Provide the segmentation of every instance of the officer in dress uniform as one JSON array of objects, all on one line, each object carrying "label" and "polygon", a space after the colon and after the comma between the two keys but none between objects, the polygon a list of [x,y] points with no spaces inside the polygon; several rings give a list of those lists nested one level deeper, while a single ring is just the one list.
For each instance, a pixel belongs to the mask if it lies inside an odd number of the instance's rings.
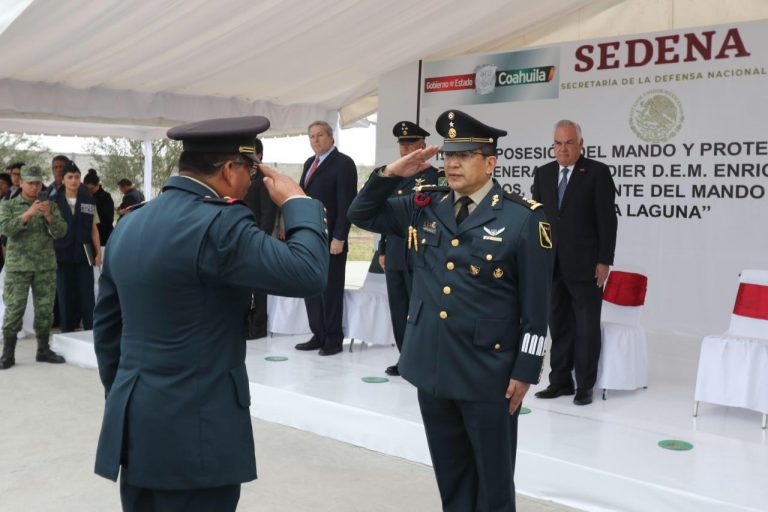
[{"label": "officer in dress uniform", "polygon": [[254,138],[269,127],[268,119],[258,116],[203,121],[173,128],[167,136],[184,142],[177,176],[169,177],[159,197],[136,208],[118,224],[111,237],[103,268],[94,318],[94,339],[100,377],[106,392],[106,405],[96,458],[95,473],[116,481],[120,469],[121,498],[124,511],[235,511],[242,482],[256,479],[248,378],[245,365],[246,321],[252,291],[298,297],[316,295],[325,288],[329,261],[326,223],[321,202],[306,197],[297,183],[264,165],[259,166],[271,197],[283,209],[286,242],[278,241],[256,227],[252,213],[242,201],[254,173]]},{"label": "officer in dress uniform", "polygon": [[490,178],[496,165],[496,140],[507,133],[489,126],[455,109],[440,115],[436,127],[443,140],[447,187],[419,186],[416,193],[392,198],[400,179],[427,167],[425,160],[437,153],[435,145],[410,154],[385,167],[376,169],[349,209],[350,220],[361,228],[406,238],[414,267],[413,287],[399,369],[403,377],[416,386],[436,478],[445,512],[507,512],[515,510],[514,473],[519,408],[530,385],[538,382],[542,368],[552,270],[551,231],[540,204],[506,192]]},{"label": "officer in dress uniform", "polygon": [[[412,284],[412,266],[410,261],[406,256],[406,245],[404,239],[396,235],[390,235],[382,234],[378,246],[379,264],[385,271],[389,305],[393,330],[398,350],[401,351],[406,325],[406,319]],[[431,134],[411,121],[400,121],[393,126],[393,133],[397,140],[401,157],[415,151],[426,147],[425,138]],[[402,178],[393,195],[400,196],[411,193],[415,186],[427,184],[436,185],[440,177],[444,178],[443,172],[431,166],[413,176]],[[388,367],[385,371],[388,375],[399,376],[398,364]]]}]

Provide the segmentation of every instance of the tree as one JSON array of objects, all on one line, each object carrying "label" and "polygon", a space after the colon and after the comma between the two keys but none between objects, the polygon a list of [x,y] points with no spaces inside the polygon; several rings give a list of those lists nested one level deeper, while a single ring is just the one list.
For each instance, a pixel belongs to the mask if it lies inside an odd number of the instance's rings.
[{"label": "tree", "polygon": [[24,162],[26,166],[36,165],[41,167],[45,171],[50,168],[50,160],[51,156],[47,147],[46,147],[37,140],[18,134],[0,133],[0,162],[2,165],[1,173],[7,165],[17,162]]},{"label": "tree", "polygon": [[[96,164],[103,185],[109,189],[115,188],[119,179],[128,178],[141,189],[147,188],[142,186],[144,171],[144,154],[142,141],[122,138],[102,138],[86,145],[86,150]],[[152,141],[152,188],[156,191],[160,189],[165,181],[177,168],[178,160],[182,147],[181,142],[163,139]],[[83,169],[83,174],[88,170]]]}]

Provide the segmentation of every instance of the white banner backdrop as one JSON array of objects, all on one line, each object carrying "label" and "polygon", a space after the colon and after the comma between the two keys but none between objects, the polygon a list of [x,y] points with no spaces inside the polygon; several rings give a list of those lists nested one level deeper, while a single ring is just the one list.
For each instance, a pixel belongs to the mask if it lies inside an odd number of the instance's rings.
[{"label": "white banner backdrop", "polygon": [[747,268],[768,268],[768,98],[768,21],[762,21],[570,43],[506,53],[468,56],[424,63],[421,77],[420,124],[434,133],[435,119],[446,109],[460,109],[491,125],[509,131],[499,142],[499,159],[495,176],[506,188],[529,195],[535,167],[553,160],[551,148],[554,122],[570,118],[582,126],[586,154],[611,166],[617,190],[618,237],[614,269],[642,270],[650,279],[643,325],[651,331],[698,335],[725,331],[735,298],[740,270]]}]

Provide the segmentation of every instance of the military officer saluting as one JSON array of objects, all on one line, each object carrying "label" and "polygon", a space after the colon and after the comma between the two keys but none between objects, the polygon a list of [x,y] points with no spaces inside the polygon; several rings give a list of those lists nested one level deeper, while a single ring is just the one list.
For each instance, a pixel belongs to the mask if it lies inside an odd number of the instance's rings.
[{"label": "military officer saluting", "polygon": [[530,385],[539,381],[543,361],[552,265],[550,227],[539,204],[505,192],[491,177],[496,164],[496,143],[506,132],[486,125],[457,109],[440,114],[435,127],[444,140],[445,173],[448,187],[421,187],[417,193],[390,198],[401,177],[408,177],[427,167],[425,161],[437,152],[436,146],[418,150],[374,172],[349,209],[350,221],[364,229],[401,236],[409,240],[410,256],[414,262],[413,287],[399,369],[402,376],[418,388],[418,397],[444,511],[515,511],[514,474],[519,407]]},{"label": "military officer saluting", "polygon": [[[406,257],[406,244],[404,239],[396,235],[382,234],[378,245],[379,263],[385,272],[392,325],[398,351],[402,350],[408,306],[412,283],[412,267],[411,260]],[[431,134],[411,121],[400,121],[393,126],[393,133],[397,140],[401,157],[426,147],[425,138]],[[444,182],[443,172],[431,166],[414,175],[402,178],[393,195],[400,196],[411,193],[415,186],[424,185],[436,185],[441,177]],[[398,364],[388,367],[385,371],[388,375],[399,376]]]},{"label": "military officer saluting", "polygon": [[[94,317],[94,341],[101,379],[106,391],[106,405],[96,458],[96,473],[115,481],[121,468],[121,497],[124,511],[234,511],[240,496],[240,483],[257,478],[249,406],[249,383],[245,365],[246,321],[252,291],[299,297],[316,295],[325,288],[329,257],[326,226],[321,202],[307,198],[297,183],[255,160],[254,138],[269,127],[268,119],[258,116],[203,121],[173,128],[168,133],[169,138],[183,141],[178,176],[169,177],[159,197],[137,208],[119,223],[109,239]],[[280,242],[259,229],[248,206],[238,199],[244,197],[258,165],[271,198],[282,209],[287,241]]]}]

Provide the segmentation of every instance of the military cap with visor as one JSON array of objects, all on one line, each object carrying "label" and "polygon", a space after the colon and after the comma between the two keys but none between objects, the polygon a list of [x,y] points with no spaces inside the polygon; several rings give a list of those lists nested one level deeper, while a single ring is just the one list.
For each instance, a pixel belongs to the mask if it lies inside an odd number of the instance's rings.
[{"label": "military cap with visor", "polygon": [[441,114],[436,121],[436,130],[444,139],[440,152],[458,152],[476,150],[490,143],[495,149],[499,137],[507,135],[506,131],[489,126],[469,115],[459,110],[450,110]]},{"label": "military cap with visor", "polygon": [[245,116],[243,117],[210,119],[186,124],[174,127],[168,130],[167,135],[169,139],[183,141],[183,151],[202,153],[219,153],[240,154],[258,163],[256,153],[255,140],[257,135],[269,129],[271,122],[264,116]]},{"label": "military cap with visor", "polygon": [[425,138],[431,134],[413,122],[403,120],[405,121],[400,121],[393,126],[393,134],[397,139],[399,143],[407,143],[417,141]]}]

